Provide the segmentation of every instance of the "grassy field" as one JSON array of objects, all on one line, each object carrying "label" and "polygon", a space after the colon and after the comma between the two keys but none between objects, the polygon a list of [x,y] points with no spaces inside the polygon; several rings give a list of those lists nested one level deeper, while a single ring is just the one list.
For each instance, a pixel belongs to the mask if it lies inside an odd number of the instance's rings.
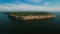
[{"label": "grassy field", "polygon": [[8,12],[8,14],[15,15],[25,16],[32,15],[50,15],[50,13],[46,12]]}]

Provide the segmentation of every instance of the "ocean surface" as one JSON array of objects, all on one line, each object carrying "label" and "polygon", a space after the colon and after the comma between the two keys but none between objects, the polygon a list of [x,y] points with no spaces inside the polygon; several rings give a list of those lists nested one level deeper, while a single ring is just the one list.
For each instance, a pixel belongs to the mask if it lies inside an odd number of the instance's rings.
[{"label": "ocean surface", "polygon": [[[21,21],[15,20],[6,14],[2,13],[0,13],[0,34],[11,34],[24,33],[31,33],[40,32],[38,33],[43,32],[47,33],[52,32],[56,32],[54,33],[59,32],[60,32],[60,12],[52,12],[57,16],[55,18],[43,20],[33,20],[29,21],[19,20]],[[52,13],[51,11],[50,13]]]}]

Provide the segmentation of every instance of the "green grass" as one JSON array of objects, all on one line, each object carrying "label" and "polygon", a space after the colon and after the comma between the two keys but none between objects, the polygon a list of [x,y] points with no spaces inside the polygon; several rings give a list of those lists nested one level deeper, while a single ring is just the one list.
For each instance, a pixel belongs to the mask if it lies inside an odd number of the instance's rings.
[{"label": "green grass", "polygon": [[46,12],[8,12],[8,14],[15,15],[23,16],[34,15],[50,15],[50,13]]}]

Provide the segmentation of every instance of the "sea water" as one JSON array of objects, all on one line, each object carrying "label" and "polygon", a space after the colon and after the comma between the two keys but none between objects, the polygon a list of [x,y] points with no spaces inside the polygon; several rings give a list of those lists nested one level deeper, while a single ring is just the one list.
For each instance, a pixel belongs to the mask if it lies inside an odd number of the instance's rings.
[{"label": "sea water", "polygon": [[[51,19],[43,20],[33,20],[29,21],[19,20],[15,20],[8,16],[8,14],[0,13],[0,32],[3,33],[7,33],[5,34],[9,33],[13,33],[14,34],[18,33],[22,32],[20,33],[26,32],[24,33],[33,32],[55,32],[60,31],[60,12],[53,12],[55,15],[56,17]],[[52,13],[52,12],[51,12],[51,13]]]}]

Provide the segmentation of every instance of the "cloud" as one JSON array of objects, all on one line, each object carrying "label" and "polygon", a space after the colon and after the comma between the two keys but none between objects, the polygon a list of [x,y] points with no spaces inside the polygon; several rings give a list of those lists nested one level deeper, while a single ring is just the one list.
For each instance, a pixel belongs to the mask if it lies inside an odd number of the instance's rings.
[{"label": "cloud", "polygon": [[27,0],[30,2],[37,3],[41,2],[41,0]]},{"label": "cloud", "polygon": [[0,4],[0,10],[9,11],[60,11],[60,7],[54,7],[42,6],[36,6],[27,4],[20,2],[19,4],[13,3],[9,3],[6,5],[1,6]]},{"label": "cloud", "polygon": [[14,1],[11,2],[19,4],[22,3],[18,0]]},{"label": "cloud", "polygon": [[43,2],[45,3],[42,5],[47,6],[51,3],[49,2]]}]

